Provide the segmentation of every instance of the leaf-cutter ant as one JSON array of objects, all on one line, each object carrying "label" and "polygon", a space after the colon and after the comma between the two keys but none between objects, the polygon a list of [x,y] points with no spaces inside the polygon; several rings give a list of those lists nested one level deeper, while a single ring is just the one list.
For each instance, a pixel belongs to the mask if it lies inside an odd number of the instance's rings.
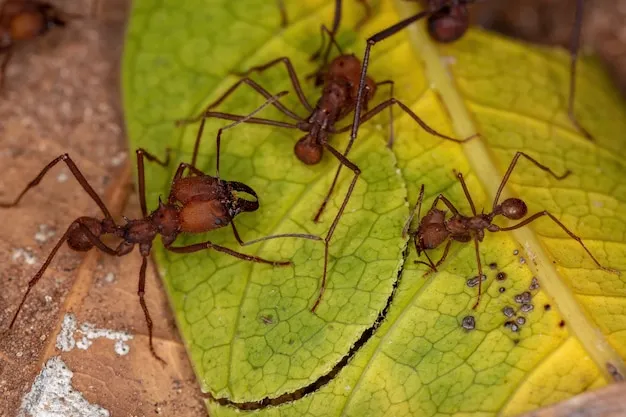
[{"label": "leaf-cutter ant", "polygon": [[[413,2],[420,1],[425,5],[426,9],[395,24],[371,36],[367,39],[359,83],[351,135],[351,141],[356,138],[359,126],[362,123],[360,119],[363,107],[367,111],[365,98],[370,94],[368,82],[367,71],[369,64],[371,48],[376,44],[395,34],[409,25],[426,17],[429,33],[434,40],[443,43],[453,42],[463,36],[470,24],[468,6],[476,2],[476,0],[404,0]],[[576,74],[582,24],[584,0],[576,0],[576,11],[569,49],[570,55],[570,71],[568,105],[568,116],[573,125],[589,140],[594,140],[593,136],[579,123],[574,110],[576,87]]]},{"label": "leaf-cutter ant", "polygon": [[[579,237],[572,232],[560,221],[549,212],[544,210],[524,219],[527,214],[527,207],[524,201],[518,198],[508,198],[499,203],[501,193],[520,157],[524,157],[539,168],[547,172],[555,178],[560,180],[568,176],[570,172],[558,175],[549,168],[523,152],[517,152],[510,164],[501,182],[494,199],[491,213],[478,214],[461,172],[456,174],[471,208],[472,216],[466,216],[460,213],[452,203],[443,195],[439,194],[426,214],[420,218],[421,207],[424,194],[424,186],[422,184],[417,202],[403,230],[403,236],[410,235],[413,239],[418,256],[423,253],[429,262],[417,261],[430,267],[429,273],[437,270],[447,257],[452,241],[466,243],[473,240],[478,268],[478,296],[473,308],[477,307],[480,301],[483,272],[480,258],[479,245],[485,237],[485,231],[494,232],[511,231],[522,227],[544,216],[548,217],[573,239],[577,241],[600,269],[620,275],[619,271],[602,266],[585,245]],[[435,263],[429,257],[427,251],[440,246],[446,242],[441,258]],[[511,220],[523,220],[516,224],[506,227],[499,226],[493,223],[494,219],[499,216],[503,216]],[[410,226],[415,214],[420,221],[417,230],[410,231]],[[443,202],[452,216],[446,219],[447,212],[436,208],[439,201]]]},{"label": "leaf-cutter ant", "polygon": [[35,0],[6,0],[0,9],[0,55],[2,55],[2,60],[0,63],[0,90],[4,82],[5,71],[12,56],[14,48],[17,44],[37,38],[44,35],[52,29],[56,27],[64,27],[70,19],[81,19],[85,16],[64,12],[46,2]]},{"label": "leaf-cutter ant", "polygon": [[[66,242],[73,251],[86,252],[94,248],[113,256],[123,256],[129,254],[137,244],[142,257],[137,292],[148,328],[150,349],[154,357],[163,362],[154,349],[152,339],[153,324],[144,299],[147,262],[154,240],[160,235],[165,249],[175,253],[191,253],[206,250],[214,250],[247,261],[279,266],[291,266],[291,261],[275,261],[238,252],[226,247],[214,244],[210,240],[184,246],[173,246],[180,233],[200,234],[230,225],[237,242],[243,246],[271,239],[293,237],[322,241],[319,236],[299,234],[286,234],[267,236],[246,243],[241,239],[233,220],[240,213],[256,211],[259,207],[258,197],[255,191],[244,183],[222,180],[218,174],[214,177],[206,174],[184,162],[180,164],[173,178],[169,195],[165,203],[159,199],[158,207],[150,213],[147,208],[144,169],[144,159],[167,167],[169,160],[169,150],[164,161],[142,149],[137,150],[138,187],[142,219],[126,219],[124,224],[117,224],[108,209],[68,154],[61,155],[46,165],[12,202],[0,203],[1,208],[12,208],[18,205],[26,193],[39,184],[48,171],[62,161],[66,164],[80,185],[102,211],[103,218],[83,216],[74,220],[64,233],[34,277],[29,281],[27,289],[9,325],[9,331],[13,326],[29,293],[44,274],[60,247]],[[107,234],[122,240],[116,247],[108,246],[101,238]],[[218,138],[224,130],[242,122],[236,122],[218,130]],[[284,92],[271,98],[270,102],[285,94]]]},{"label": "leaf-cutter ant", "polygon": [[[361,171],[347,156],[353,144],[351,139],[343,153],[336,149],[329,141],[331,135],[346,132],[351,129],[351,124],[337,129],[335,125],[355,109],[358,80],[361,68],[360,61],[353,55],[344,54],[331,36],[331,41],[339,49],[340,55],[332,60],[328,66],[324,65],[319,77],[323,81],[322,94],[314,107],[306,98],[295,70],[289,58],[281,57],[262,65],[256,66],[241,74],[242,78],[211,104],[197,117],[177,121],[177,125],[193,123],[199,121],[203,124],[207,118],[216,118],[239,121],[256,124],[299,130],[307,133],[299,139],[294,148],[295,155],[302,162],[308,165],[318,164],[321,160],[324,150],[330,152],[340,163],[332,183],[314,218],[318,223],[338,180],[343,165],[353,172],[353,177],[343,201],[328,231],[325,241],[324,267],[320,293],[311,310],[315,311],[325,290],[330,240],[351,196]],[[271,104],[296,123],[260,118],[248,117],[211,110],[220,104],[239,87],[245,84],[267,99],[272,95],[263,87],[247,76],[255,71],[261,73],[278,64],[285,64],[292,85],[300,102],[309,113],[307,117],[300,116],[277,101]],[[428,133],[444,139],[461,143],[474,137],[458,139],[444,135],[431,128],[407,106],[393,97],[384,101],[362,115],[360,122],[364,123],[391,106],[397,105]],[[368,93],[363,99],[365,108],[374,96],[377,86],[384,84],[392,84],[391,80],[378,83],[367,77]],[[195,143],[191,165],[195,167],[202,131],[201,126]],[[322,27],[330,36],[330,31],[323,26]]]}]

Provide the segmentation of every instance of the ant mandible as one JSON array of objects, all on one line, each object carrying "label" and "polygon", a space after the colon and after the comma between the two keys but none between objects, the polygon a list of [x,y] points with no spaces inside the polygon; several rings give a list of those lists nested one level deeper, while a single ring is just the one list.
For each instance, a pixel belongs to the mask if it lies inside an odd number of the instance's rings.
[{"label": "ant mandible", "polygon": [[[357,137],[362,108],[367,109],[363,98],[369,94],[367,72],[369,64],[371,48],[376,44],[393,35],[416,21],[426,18],[429,33],[434,40],[444,43],[452,42],[463,36],[469,27],[469,14],[468,5],[473,4],[477,0],[404,0],[413,2],[420,1],[425,4],[426,9],[395,24],[371,36],[367,39],[359,83],[351,135],[351,141]],[[568,117],[577,130],[589,140],[594,140],[593,136],[581,125],[576,116],[574,110],[576,87],[576,77],[578,54],[580,47],[580,40],[582,25],[584,0],[576,0],[576,7],[573,30],[571,36],[569,49],[570,55],[570,71],[568,105]]]},{"label": "ant mandible", "polygon": [[[85,191],[98,206],[104,215],[102,219],[85,216],[75,219],[67,229],[33,278],[29,281],[27,289],[9,325],[11,330],[30,292],[44,274],[60,247],[66,242],[71,249],[80,252],[86,252],[94,248],[113,256],[123,256],[129,254],[137,244],[143,260],[139,272],[138,295],[148,328],[150,351],[157,360],[164,362],[154,350],[152,338],[153,323],[144,299],[147,262],[154,240],[160,235],[165,249],[175,253],[190,253],[211,249],[247,261],[280,266],[291,266],[291,261],[274,261],[238,252],[223,246],[214,244],[210,240],[185,246],[173,246],[180,233],[199,234],[230,225],[237,242],[243,246],[271,239],[290,237],[321,240],[319,236],[299,234],[285,234],[268,236],[247,242],[242,241],[233,221],[239,213],[256,211],[259,207],[258,196],[252,188],[240,182],[222,180],[218,173],[215,177],[208,175],[184,162],[180,164],[173,178],[169,195],[165,204],[159,199],[158,207],[148,214],[145,188],[144,159],[167,167],[170,151],[164,161],[140,148],[136,151],[140,202],[142,219],[126,219],[125,224],[117,224],[108,209],[68,154],[61,155],[50,162],[23,190],[12,203],[0,203],[1,208],[11,208],[17,206],[26,193],[39,184],[48,171],[60,162],[64,162]],[[122,240],[116,247],[109,246],[102,241],[104,235],[111,235]],[[238,122],[221,128],[218,132],[218,142],[222,131],[235,126]],[[240,194],[252,196],[254,200],[242,198]],[[283,92],[271,99],[274,100],[287,93]],[[268,104],[267,102],[252,114]],[[183,175],[189,169],[189,175]]]},{"label": "ant mandible", "polygon": [[[217,118],[238,121],[249,123],[300,130],[307,133],[295,144],[294,151],[299,160],[308,165],[317,164],[321,161],[324,149],[329,151],[340,163],[332,183],[314,218],[317,223],[328,202],[339,177],[343,165],[353,172],[353,177],[343,201],[328,231],[325,242],[324,269],[320,293],[312,308],[313,313],[320,302],[325,289],[330,240],[351,196],[361,171],[347,156],[353,144],[353,139],[348,144],[343,154],[328,142],[330,135],[346,132],[351,129],[351,124],[337,129],[334,125],[355,109],[358,82],[361,66],[360,61],[353,55],[344,54],[331,36],[331,41],[337,48],[341,55],[332,60],[327,69],[322,72],[320,77],[323,81],[322,95],[315,105],[310,104],[303,91],[294,68],[289,58],[283,57],[275,59],[265,64],[253,67],[241,75],[243,77],[212,103],[196,118],[178,120],[177,125],[199,122],[204,123],[207,118]],[[310,114],[304,119],[277,101],[271,104],[281,112],[297,122],[293,123],[261,118],[248,117],[222,112],[212,111],[239,87],[245,84],[267,99],[272,96],[267,90],[248,76],[252,72],[262,72],[281,63],[285,65],[293,87],[300,102]],[[444,139],[461,143],[474,137],[458,139],[441,134],[429,126],[402,102],[393,97],[384,101],[362,115],[360,122],[366,122],[385,109],[397,105],[427,132]],[[373,97],[377,87],[382,84],[393,84],[389,81],[376,83],[373,79],[367,78],[367,95],[362,99],[366,106]],[[191,165],[195,167],[202,131],[201,126],[195,142]],[[330,31],[322,25],[322,29],[330,35]],[[393,142],[391,136],[389,146]]]},{"label": "ant mandible", "polygon": [[[517,152],[510,164],[501,182],[494,199],[491,213],[478,214],[461,172],[456,174],[471,208],[473,216],[466,216],[460,213],[452,203],[444,196],[440,194],[436,197],[430,209],[424,217],[420,218],[421,207],[424,194],[424,186],[422,184],[417,202],[403,230],[403,236],[409,235],[413,238],[418,257],[423,252],[429,262],[415,261],[431,268],[428,273],[435,271],[445,260],[451,245],[452,241],[466,243],[473,240],[478,268],[478,296],[473,309],[479,305],[481,295],[482,267],[480,258],[479,245],[484,239],[485,231],[494,232],[511,231],[522,227],[546,215],[572,238],[577,241],[600,269],[619,275],[619,271],[602,266],[585,245],[580,238],[572,232],[559,220],[546,210],[536,213],[512,226],[502,227],[492,223],[497,216],[503,216],[511,220],[520,220],[527,216],[527,207],[524,201],[518,198],[508,198],[498,204],[502,191],[520,157],[523,156],[535,165],[560,180],[568,176],[570,170],[559,176],[549,168],[523,152]],[[441,258],[435,264],[431,259],[426,251],[440,246],[446,242]],[[453,215],[446,220],[446,212],[437,208],[438,201],[443,202]],[[410,231],[411,222],[416,214],[420,220],[417,230]]]},{"label": "ant mandible", "polygon": [[0,66],[0,90],[4,82],[5,71],[12,56],[13,50],[16,44],[42,36],[55,27],[64,27],[69,19],[81,18],[82,16],[61,11],[49,3],[35,0],[6,0],[0,10],[0,52],[3,56]]}]

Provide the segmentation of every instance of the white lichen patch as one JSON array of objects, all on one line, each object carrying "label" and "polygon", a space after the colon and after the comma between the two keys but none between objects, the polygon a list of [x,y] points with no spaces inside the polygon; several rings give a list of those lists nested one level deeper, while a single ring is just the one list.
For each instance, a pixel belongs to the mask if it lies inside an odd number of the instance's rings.
[{"label": "white lichen patch", "polygon": [[41,224],[38,226],[38,230],[35,234],[34,238],[38,243],[43,244],[45,243],[52,237],[56,234],[56,230],[53,228],[45,224]]},{"label": "white lichen patch", "polygon": [[63,183],[67,181],[68,179],[69,178],[67,173],[66,172],[62,172],[57,176],[57,180],[59,183]]},{"label": "white lichen patch", "polygon": [[113,283],[114,282],[116,277],[114,273],[112,272],[108,272],[104,277],[105,282],[109,283]]},{"label": "white lichen patch", "polygon": [[88,402],[81,393],[72,387],[71,382],[73,373],[59,357],[54,357],[48,360],[40,374],[36,378],[30,390],[23,398],[18,417],[104,417],[110,417],[110,412],[102,407]]},{"label": "white lichen patch", "polygon": [[37,263],[37,258],[29,248],[17,248],[13,250],[12,256],[12,260],[16,262],[22,260],[29,265],[33,265]]},{"label": "white lichen patch", "polygon": [[77,348],[86,350],[93,344],[93,340],[100,338],[104,338],[115,341],[114,348],[115,353],[122,356],[128,354],[130,350],[129,344],[125,343],[134,338],[132,335],[123,331],[116,331],[108,329],[102,329],[96,328],[93,324],[85,322],[79,328],[75,315],[68,312],[64,317],[62,327],[57,337],[56,346],[59,350],[67,352]]}]

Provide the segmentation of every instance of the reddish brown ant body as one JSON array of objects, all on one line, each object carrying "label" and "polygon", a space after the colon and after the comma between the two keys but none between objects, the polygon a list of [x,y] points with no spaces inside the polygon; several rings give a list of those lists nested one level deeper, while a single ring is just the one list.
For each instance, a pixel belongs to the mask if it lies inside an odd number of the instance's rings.
[{"label": "reddish brown ant body", "polygon": [[22,42],[31,40],[44,35],[52,29],[56,27],[64,27],[71,18],[79,18],[80,16],[64,12],[60,10],[48,3],[35,0],[6,0],[3,4],[0,10],[0,52],[3,56],[0,66],[0,88],[2,88],[6,68],[12,56],[13,48],[18,44]]},{"label": "reddish brown ant body", "polygon": [[433,0],[423,0],[427,9],[435,12],[427,18],[427,25],[429,33],[434,40],[444,43],[454,42],[463,36],[469,27],[470,23],[468,5],[476,0],[463,1]]},{"label": "reddish brown ant body", "polygon": [[[321,160],[324,150],[329,151],[340,163],[328,192],[314,217],[314,221],[318,222],[337,182],[342,166],[346,166],[354,175],[340,208],[331,225],[325,239],[324,269],[320,293],[312,308],[314,312],[321,300],[325,287],[328,258],[329,242],[351,196],[361,171],[347,156],[354,141],[348,143],[346,150],[342,153],[329,143],[330,136],[350,130],[351,124],[337,129],[336,124],[355,109],[361,63],[354,55],[344,54],[331,36],[331,41],[339,50],[341,54],[332,60],[328,66],[323,65],[319,77],[322,81],[322,94],[314,107],[305,96],[293,66],[289,58],[281,57],[262,65],[253,67],[241,75],[243,77],[212,103],[198,117],[176,121],[178,125],[202,121],[195,144],[191,165],[195,166],[204,122],[209,118],[218,118],[236,121],[243,121],[249,123],[301,130],[306,134],[296,142],[294,149],[295,155],[302,162],[308,165],[318,164]],[[277,101],[271,104],[283,113],[297,122],[291,123],[276,120],[248,117],[227,113],[212,111],[240,86],[246,84],[266,98],[272,97],[269,91],[247,76],[253,72],[262,72],[280,63],[285,65],[293,87],[300,102],[309,113],[309,117],[303,118]],[[366,122],[385,109],[397,105],[426,131],[441,138],[457,142],[463,142],[472,138],[458,139],[441,134],[430,127],[418,116],[403,103],[393,97],[384,101],[365,113],[360,119],[361,123]],[[393,82],[389,81],[377,83],[372,78],[366,78],[367,94],[362,98],[365,108],[374,96],[377,86]],[[330,31],[323,26],[322,27],[330,36]]]},{"label": "reddish brown ant body", "polygon": [[[117,224],[106,206],[69,156],[65,153],[51,161],[24,189],[13,202],[0,204],[3,209],[17,206],[25,194],[39,183],[49,170],[60,162],[64,162],[82,187],[101,210],[104,218],[80,217],[72,222],[33,278],[29,281],[27,289],[9,325],[9,331],[13,326],[31,290],[41,278],[59,249],[66,242],[71,249],[80,252],[86,252],[94,248],[113,256],[123,256],[129,254],[137,244],[142,260],[138,284],[138,295],[148,328],[150,349],[155,358],[162,360],[155,352],[152,341],[152,321],[144,299],[147,262],[154,241],[159,235],[166,250],[176,253],[189,253],[212,249],[246,261],[282,266],[292,265],[290,261],[274,261],[238,252],[223,246],[214,244],[210,240],[185,246],[173,246],[180,233],[197,234],[207,232],[230,225],[237,242],[243,246],[275,238],[294,237],[315,240],[323,240],[318,236],[299,234],[285,234],[268,236],[247,242],[242,241],[233,221],[240,213],[256,211],[259,207],[258,196],[252,188],[240,182],[222,180],[218,173],[214,178],[185,163],[180,164],[173,178],[169,195],[165,203],[160,200],[157,208],[149,214],[147,209],[145,188],[144,159],[166,167],[169,161],[169,150],[166,160],[162,161],[142,149],[137,149],[137,159],[139,194],[142,218],[134,220],[126,219],[124,224]],[[121,239],[117,247],[108,246],[101,238],[108,235]],[[218,142],[222,131],[239,123],[235,123],[218,130]],[[252,196],[253,200],[242,198],[242,194]],[[276,99],[285,92],[271,98]],[[183,175],[189,169],[189,175]]]},{"label": "reddish brown ant body", "polygon": [[[455,41],[462,37],[469,27],[469,6],[478,0],[405,0],[408,1],[420,1],[424,4],[426,9],[395,24],[369,37],[366,45],[361,72],[351,135],[351,141],[356,138],[358,131],[362,109],[367,110],[363,98],[368,95],[367,77],[371,48],[376,44],[395,34],[409,25],[426,17],[429,33],[436,42],[447,43]],[[576,0],[576,10],[570,45],[570,72],[568,106],[568,116],[573,125],[589,140],[594,140],[592,135],[579,123],[574,111],[576,87],[576,73],[578,53],[580,46],[584,0]]]},{"label": "reddish brown ant body", "polygon": [[[483,272],[480,258],[479,245],[485,237],[485,231],[494,232],[511,231],[522,227],[546,215],[572,238],[578,242],[599,268],[612,273],[620,274],[618,271],[602,266],[584,244],[580,238],[573,233],[561,222],[548,211],[541,211],[512,226],[502,227],[492,223],[497,216],[503,216],[511,220],[520,220],[527,216],[527,207],[524,201],[518,198],[508,198],[498,204],[502,191],[520,157],[524,157],[541,169],[549,173],[557,179],[563,179],[569,175],[569,170],[561,175],[556,174],[549,168],[522,152],[517,152],[510,164],[500,184],[493,202],[492,211],[488,213],[477,213],[474,204],[461,173],[456,174],[472,211],[472,216],[466,216],[460,213],[452,203],[444,196],[440,194],[436,197],[429,211],[421,219],[420,214],[424,191],[422,184],[417,202],[403,230],[403,235],[412,235],[418,256],[423,253],[429,262],[417,261],[430,267],[432,272],[437,270],[447,257],[452,241],[465,243],[474,241],[478,270],[478,296],[473,308],[477,307],[480,301]],[[441,258],[435,263],[429,257],[427,251],[440,246],[446,242]],[[438,201],[443,202],[450,211],[452,217],[446,218],[446,212],[437,208]],[[417,230],[411,231],[410,227],[412,220],[416,214],[420,219]]]}]

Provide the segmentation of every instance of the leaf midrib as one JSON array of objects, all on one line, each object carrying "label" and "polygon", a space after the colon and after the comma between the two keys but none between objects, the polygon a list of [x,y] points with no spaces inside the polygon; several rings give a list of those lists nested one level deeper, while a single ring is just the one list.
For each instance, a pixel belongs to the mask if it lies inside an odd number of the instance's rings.
[{"label": "leaf midrib", "polygon": [[[526,251],[531,262],[527,263],[533,273],[541,278],[541,286],[554,301],[567,322],[577,324],[569,329],[596,364],[608,382],[613,380],[606,366],[611,363],[623,375],[626,371],[626,365],[576,299],[573,293],[559,274],[543,247],[538,237],[529,226],[511,231],[512,236]],[[451,122],[458,137],[468,137],[477,133],[470,114],[459,91],[457,90],[437,48],[430,39],[423,26],[414,24],[408,27],[410,42],[423,60],[427,79],[437,91],[451,118]],[[472,170],[490,198],[494,198],[502,174],[497,168],[482,138],[477,138],[461,145]],[[401,18],[408,17],[416,12],[416,7],[402,0],[395,0],[395,6]],[[503,197],[514,194],[506,187],[503,193]]]}]

